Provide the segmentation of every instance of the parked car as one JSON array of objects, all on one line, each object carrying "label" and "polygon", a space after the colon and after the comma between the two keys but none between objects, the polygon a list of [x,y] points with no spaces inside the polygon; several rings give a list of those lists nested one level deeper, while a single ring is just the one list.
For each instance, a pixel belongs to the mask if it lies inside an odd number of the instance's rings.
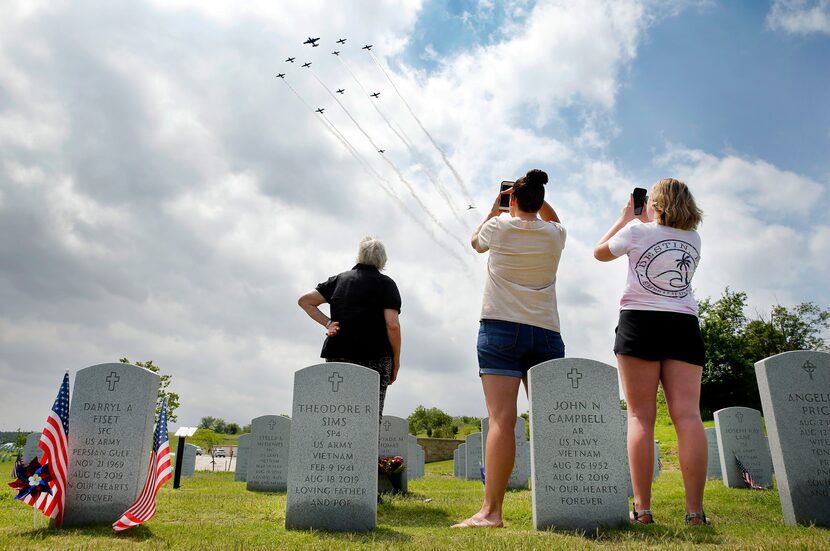
[{"label": "parked car", "polygon": [[202,448],[197,446],[195,452],[197,456],[203,455],[203,451]]},{"label": "parked car", "polygon": [[222,457],[222,458],[226,457],[227,452],[225,448],[215,448],[213,452],[213,456],[216,457]]}]

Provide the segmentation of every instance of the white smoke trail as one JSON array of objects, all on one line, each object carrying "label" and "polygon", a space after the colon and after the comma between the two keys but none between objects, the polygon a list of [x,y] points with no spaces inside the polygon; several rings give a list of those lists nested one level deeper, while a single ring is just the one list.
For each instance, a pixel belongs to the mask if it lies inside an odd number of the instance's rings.
[{"label": "white smoke trail", "polygon": [[371,50],[367,50],[369,54],[376,64],[386,77],[406,107],[421,129],[441,156],[445,164],[451,171],[470,204],[473,204],[472,196],[463,181],[461,177],[455,168],[451,163],[443,150],[423,125],[392,79],[388,73],[375,57]]},{"label": "white smoke trail", "polygon": [[[378,106],[376,101],[369,99],[370,94],[346,62],[341,56],[337,56],[341,63],[360,88],[364,95],[369,101],[373,107],[390,129],[406,147],[413,159],[418,160],[420,156],[414,147],[411,140],[400,127],[396,128]],[[465,229],[470,229],[461,216],[456,206],[456,201],[451,197],[449,192],[443,185],[438,178],[426,164],[422,162],[423,169],[427,176],[439,193],[443,197],[456,219]]]},{"label": "white smoke trail", "polygon": [[311,73],[317,81],[330,95],[365,137],[382,158],[396,174],[401,182],[405,185],[412,196],[422,209],[438,227],[454,240],[464,251],[469,251],[466,245],[437,218],[427,206],[423,202],[412,185],[403,175],[398,168],[387,156],[380,152],[380,148],[352,115],[339,99],[333,91],[331,91],[312,69]]},{"label": "white smoke trail", "polygon": [[[382,176],[369,164],[349,141],[324,114],[321,114],[320,122],[346,148],[369,176],[374,178],[376,183],[418,227],[419,227],[443,250],[458,261],[467,274],[471,275],[469,264],[459,255],[440,240],[406,205],[396,194],[391,183]],[[295,95],[311,112],[316,112],[293,87],[283,78],[282,80]]]}]

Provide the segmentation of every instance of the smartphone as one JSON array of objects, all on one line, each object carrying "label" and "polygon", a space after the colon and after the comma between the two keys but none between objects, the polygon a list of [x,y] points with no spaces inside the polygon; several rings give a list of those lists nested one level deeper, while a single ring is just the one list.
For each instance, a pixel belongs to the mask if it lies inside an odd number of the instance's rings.
[{"label": "smartphone", "polygon": [[647,194],[647,190],[643,188],[635,187],[633,194],[633,200],[634,214],[639,216],[642,212],[645,204]]},{"label": "smartphone", "polygon": [[[499,210],[504,211],[509,211],[510,194],[501,194],[499,201]],[[512,188],[515,182],[511,181],[502,181],[500,184],[500,193]]]}]

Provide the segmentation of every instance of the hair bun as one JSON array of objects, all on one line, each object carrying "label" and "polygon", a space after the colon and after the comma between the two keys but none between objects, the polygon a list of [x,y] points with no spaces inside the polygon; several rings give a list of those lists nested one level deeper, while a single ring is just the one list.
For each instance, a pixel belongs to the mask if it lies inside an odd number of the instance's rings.
[{"label": "hair bun", "polygon": [[526,175],[527,181],[529,184],[544,185],[548,182],[548,175],[543,171],[539,169],[531,169]]}]

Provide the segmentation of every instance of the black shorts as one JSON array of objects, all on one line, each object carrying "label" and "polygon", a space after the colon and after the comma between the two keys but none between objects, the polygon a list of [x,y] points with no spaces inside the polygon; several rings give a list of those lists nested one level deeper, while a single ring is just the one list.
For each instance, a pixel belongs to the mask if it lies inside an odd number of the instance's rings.
[{"label": "black shorts", "polygon": [[677,360],[700,366],[705,366],[705,351],[697,316],[693,315],[661,311],[621,310],[618,325],[615,330],[616,336],[614,347],[614,354],[631,356],[651,361],[670,359]]}]

